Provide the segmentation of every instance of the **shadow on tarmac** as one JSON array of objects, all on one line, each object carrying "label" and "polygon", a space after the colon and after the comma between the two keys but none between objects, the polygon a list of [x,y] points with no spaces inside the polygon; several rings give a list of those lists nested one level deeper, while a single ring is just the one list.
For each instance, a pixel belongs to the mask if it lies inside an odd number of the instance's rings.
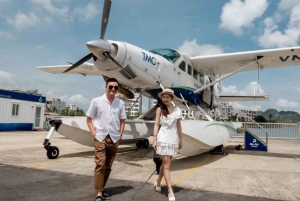
[{"label": "shadow on tarmac", "polygon": [[[44,201],[93,201],[95,198],[95,191],[93,185],[93,177],[89,176],[70,173],[57,172],[53,171],[19,167],[10,165],[0,164],[0,200],[18,201],[16,200],[29,201],[35,200]],[[154,192],[153,185],[143,182],[139,182],[124,180],[109,179],[106,189],[112,196],[110,201],[166,201],[167,188],[163,185],[162,189],[162,193]],[[196,187],[192,189],[184,188],[175,186],[174,189],[176,200],[193,201],[203,200],[208,201],[272,201],[271,199],[256,197],[221,193],[205,191],[200,190]],[[145,180],[149,176],[145,175]]]}]

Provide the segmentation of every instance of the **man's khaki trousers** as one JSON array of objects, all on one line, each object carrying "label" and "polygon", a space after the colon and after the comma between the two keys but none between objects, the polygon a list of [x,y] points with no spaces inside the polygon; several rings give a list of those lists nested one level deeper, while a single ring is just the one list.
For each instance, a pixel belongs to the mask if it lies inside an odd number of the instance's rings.
[{"label": "man's khaki trousers", "polygon": [[94,178],[94,185],[97,193],[99,192],[103,192],[103,190],[109,177],[111,171],[111,167],[113,163],[117,150],[118,146],[118,142],[114,143],[108,134],[105,139],[101,142],[97,141],[99,140],[94,139],[95,159],[96,167],[95,165]]}]

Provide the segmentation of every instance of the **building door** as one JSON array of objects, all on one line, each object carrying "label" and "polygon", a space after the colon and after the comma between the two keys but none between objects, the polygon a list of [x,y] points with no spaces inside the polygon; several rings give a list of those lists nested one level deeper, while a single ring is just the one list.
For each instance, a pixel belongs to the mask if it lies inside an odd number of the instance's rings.
[{"label": "building door", "polygon": [[34,127],[40,127],[41,113],[41,107],[36,107],[35,118],[35,123]]}]

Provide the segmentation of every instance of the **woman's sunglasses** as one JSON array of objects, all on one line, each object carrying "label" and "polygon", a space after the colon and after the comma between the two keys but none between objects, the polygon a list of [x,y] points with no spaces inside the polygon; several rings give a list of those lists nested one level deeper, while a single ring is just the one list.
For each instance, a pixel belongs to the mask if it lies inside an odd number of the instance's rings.
[{"label": "woman's sunglasses", "polygon": [[118,86],[114,86],[110,85],[108,88],[111,90],[114,88],[116,90],[118,90]]}]

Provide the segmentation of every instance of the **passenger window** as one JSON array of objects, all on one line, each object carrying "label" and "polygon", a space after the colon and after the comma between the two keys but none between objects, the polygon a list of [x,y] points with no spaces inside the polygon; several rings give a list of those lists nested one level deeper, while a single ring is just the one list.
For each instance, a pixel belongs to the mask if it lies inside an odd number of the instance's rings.
[{"label": "passenger window", "polygon": [[180,69],[185,72],[186,70],[186,65],[185,61],[182,61],[179,66]]},{"label": "passenger window", "polygon": [[196,79],[198,79],[198,74],[196,70],[194,68],[193,71],[193,75],[194,79],[198,80]]},{"label": "passenger window", "polygon": [[188,74],[191,75],[192,75],[192,68],[189,64],[188,66]]},{"label": "passenger window", "polygon": [[205,85],[204,80],[204,76],[202,75],[200,75],[200,83],[203,85]]}]

